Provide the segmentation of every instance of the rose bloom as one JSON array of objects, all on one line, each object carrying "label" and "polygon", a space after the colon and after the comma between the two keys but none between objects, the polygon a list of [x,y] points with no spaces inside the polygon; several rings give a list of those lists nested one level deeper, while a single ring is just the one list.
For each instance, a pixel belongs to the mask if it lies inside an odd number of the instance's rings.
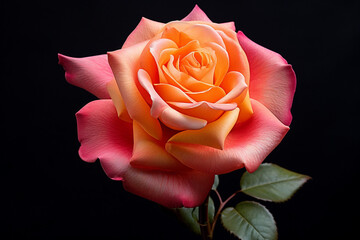
[{"label": "rose bloom", "polygon": [[199,7],[195,6],[191,13],[180,21],[175,21],[165,24],[143,18],[135,29],[127,38],[121,49],[102,55],[80,58],[73,58],[59,54],[59,62],[65,69],[67,82],[85,89],[100,99],[87,104],[77,113],[78,137],[81,144],[79,155],[85,162],[93,162],[99,159],[104,170],[111,179],[123,181],[123,186],[127,191],[169,207],[193,207],[201,204],[210,190],[214,180],[214,175],[227,173],[244,167],[250,172],[255,171],[265,158],[281,141],[287,132],[292,118],[290,111],[295,90],[296,80],[292,67],[280,55],[253,42],[241,32],[236,33],[234,23],[213,23]]}]

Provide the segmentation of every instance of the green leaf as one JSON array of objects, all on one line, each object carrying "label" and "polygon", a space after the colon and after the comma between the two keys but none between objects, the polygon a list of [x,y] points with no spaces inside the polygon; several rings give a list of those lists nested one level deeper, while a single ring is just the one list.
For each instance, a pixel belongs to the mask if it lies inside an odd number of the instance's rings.
[{"label": "green leaf", "polygon": [[215,175],[213,186],[212,185],[212,190],[216,190],[219,184],[219,179],[218,175]]},{"label": "green leaf", "polygon": [[[209,197],[208,208],[208,216],[210,223],[212,223],[215,215],[215,206],[213,201],[211,197]],[[196,207],[192,214],[193,214],[193,216],[196,220],[198,223],[199,217],[199,207]]]},{"label": "green leaf", "polygon": [[176,208],[171,210],[176,214],[176,215],[179,220],[184,223],[184,225],[190,229],[193,232],[199,235],[201,235],[200,227],[196,218],[194,218],[193,213],[196,209],[197,208],[188,208],[182,207],[184,208]]},{"label": "green leaf", "polygon": [[237,204],[235,208],[231,207],[224,209],[221,214],[221,218],[223,226],[229,231],[240,239],[245,240],[276,240],[278,236],[276,225],[272,215],[264,206],[258,203],[249,201],[244,201]]},{"label": "green leaf", "polygon": [[305,175],[300,174],[290,171],[279,166],[274,164],[263,164],[253,173],[245,172],[241,178],[240,185],[242,192],[258,199],[277,202],[282,202],[287,200],[291,198],[292,196],[310,177]]},{"label": "green leaf", "polygon": [[[171,209],[176,215],[178,219],[182,222],[193,232],[201,236],[201,232],[199,222],[199,207],[191,208],[187,208],[183,207],[181,208],[177,208]],[[210,223],[212,223],[214,218],[215,212],[215,206],[213,201],[211,197],[209,197],[208,208],[208,215]]]}]

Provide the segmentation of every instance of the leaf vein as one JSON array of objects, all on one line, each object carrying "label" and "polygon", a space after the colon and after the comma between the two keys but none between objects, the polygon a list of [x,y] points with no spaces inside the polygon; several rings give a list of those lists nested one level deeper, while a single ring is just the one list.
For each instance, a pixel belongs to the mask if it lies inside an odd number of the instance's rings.
[{"label": "leaf vein", "polygon": [[289,181],[300,180],[304,177],[298,176],[300,177],[294,177],[289,179],[288,177],[288,179],[284,179],[276,181],[264,183],[265,184],[260,184],[245,188],[242,188],[242,191],[246,191],[247,190],[256,188],[265,186],[273,184],[281,183]]},{"label": "leaf vein", "polygon": [[257,228],[250,222],[249,221],[249,220],[236,209],[235,209],[238,213],[248,224],[250,226],[257,232],[257,234],[261,236],[263,240],[264,239],[265,240],[265,238]]}]

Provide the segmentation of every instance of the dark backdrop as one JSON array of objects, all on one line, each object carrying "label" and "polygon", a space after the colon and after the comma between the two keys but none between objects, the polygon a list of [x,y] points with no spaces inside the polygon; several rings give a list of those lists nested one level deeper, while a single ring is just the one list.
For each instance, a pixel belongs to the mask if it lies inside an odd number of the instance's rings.
[{"label": "dark backdrop", "polygon": [[[1,42],[3,63],[1,68],[2,150],[3,201],[1,234],[14,237],[31,237],[51,239],[58,236],[69,237],[89,237],[127,239],[198,239],[156,204],[124,191],[121,182],[111,181],[102,170],[99,163],[89,164],[80,160],[77,153],[79,145],[77,140],[75,114],[79,109],[95,97],[83,90],[65,83],[63,68],[57,64],[57,53],[78,57],[100,54],[120,48],[127,36],[135,27],[142,16],[164,22],[183,18],[194,6],[195,2],[176,3],[172,1],[119,1],[37,1],[1,3]],[[293,119],[290,131],[281,144],[266,160],[298,172],[309,175],[313,178],[289,201],[281,204],[263,203],[273,213],[278,226],[280,239],[354,239],[358,234],[358,178],[359,158],[357,152],[358,142],[359,66],[360,1],[222,1],[201,1],[197,2],[214,22],[235,21],[237,29],[242,31],[254,41],[281,54],[293,67],[297,76],[297,88],[292,109]],[[220,177],[220,190],[225,197],[238,188],[240,170],[232,174]],[[232,239],[224,230],[216,228],[216,239]],[[232,204],[241,199],[236,197]]]}]

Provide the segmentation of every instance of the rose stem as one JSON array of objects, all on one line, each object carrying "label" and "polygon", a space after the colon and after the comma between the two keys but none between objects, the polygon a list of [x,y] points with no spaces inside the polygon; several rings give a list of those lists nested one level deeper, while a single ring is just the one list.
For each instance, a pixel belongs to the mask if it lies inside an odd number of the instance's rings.
[{"label": "rose stem", "polygon": [[209,220],[208,217],[208,207],[209,195],[208,195],[205,200],[203,204],[199,206],[199,223],[201,232],[202,240],[211,240],[212,238],[212,237]]},{"label": "rose stem", "polygon": [[215,189],[212,190],[216,193],[216,194],[219,200],[219,207],[214,217],[212,225],[210,227],[210,231],[209,236],[210,234],[210,239],[212,239],[216,223],[219,217],[222,210],[227,203],[228,202],[233,198],[236,194],[241,192],[241,190],[239,190],[235,192],[224,201],[222,200],[221,196],[217,190]]}]

